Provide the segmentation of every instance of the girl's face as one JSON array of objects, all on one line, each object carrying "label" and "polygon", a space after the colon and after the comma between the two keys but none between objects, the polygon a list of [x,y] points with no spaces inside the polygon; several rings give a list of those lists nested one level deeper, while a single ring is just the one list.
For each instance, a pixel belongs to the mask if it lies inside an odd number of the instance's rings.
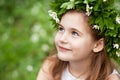
[{"label": "girl's face", "polygon": [[83,14],[81,13],[68,13],[63,16],[59,25],[59,29],[55,37],[55,43],[58,53],[58,58],[64,61],[76,61],[85,60],[89,58],[90,58],[90,57],[93,53],[92,54],[92,50],[94,46],[95,42],[92,37],[89,30],[87,22],[83,16]]}]

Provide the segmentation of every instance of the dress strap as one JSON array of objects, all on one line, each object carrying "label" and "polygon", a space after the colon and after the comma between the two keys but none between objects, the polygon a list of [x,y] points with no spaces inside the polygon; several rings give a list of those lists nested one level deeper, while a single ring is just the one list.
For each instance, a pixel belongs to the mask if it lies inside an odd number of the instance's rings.
[{"label": "dress strap", "polygon": [[120,75],[116,69],[114,69],[112,73],[113,74],[115,74],[119,76],[120,78]]}]

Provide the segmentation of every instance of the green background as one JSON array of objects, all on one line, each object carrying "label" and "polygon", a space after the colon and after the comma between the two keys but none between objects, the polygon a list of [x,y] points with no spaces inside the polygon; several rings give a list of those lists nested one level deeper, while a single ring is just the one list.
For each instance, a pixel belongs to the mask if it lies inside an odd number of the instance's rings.
[{"label": "green background", "polygon": [[53,44],[53,31],[54,31],[49,20],[50,18],[48,14],[49,7],[50,5],[49,4],[50,0],[0,0],[0,80],[35,80],[37,75],[40,68],[40,65],[45,56],[49,53],[50,50],[52,50]]}]

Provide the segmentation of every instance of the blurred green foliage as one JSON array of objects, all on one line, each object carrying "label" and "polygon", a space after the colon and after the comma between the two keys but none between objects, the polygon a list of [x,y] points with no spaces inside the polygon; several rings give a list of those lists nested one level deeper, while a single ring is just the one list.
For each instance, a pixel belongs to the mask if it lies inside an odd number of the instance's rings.
[{"label": "blurred green foliage", "polygon": [[47,12],[49,9],[49,4],[50,0],[0,0],[0,80],[35,80],[39,70],[41,62],[48,53],[51,48],[52,50],[53,40],[53,35],[52,37],[53,32],[49,19],[48,12]]}]

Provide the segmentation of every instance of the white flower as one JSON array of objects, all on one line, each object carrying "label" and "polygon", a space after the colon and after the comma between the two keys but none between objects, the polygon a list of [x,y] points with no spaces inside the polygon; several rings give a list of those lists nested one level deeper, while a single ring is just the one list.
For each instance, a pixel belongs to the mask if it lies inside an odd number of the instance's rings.
[{"label": "white flower", "polygon": [[40,9],[39,5],[34,5],[32,9],[31,10],[31,15],[35,15],[39,14]]},{"label": "white flower", "polygon": [[55,23],[59,23],[59,20],[57,16],[57,13],[52,11],[53,10],[49,10],[48,12],[50,17],[51,17],[57,22]]},{"label": "white flower", "polygon": [[120,36],[117,37],[120,38]]},{"label": "white flower", "polygon": [[93,25],[93,29],[95,29],[99,30],[99,26],[97,25]]},{"label": "white flower", "polygon": [[53,19],[57,22],[55,23],[59,23],[59,19],[56,17],[54,18]]},{"label": "white flower", "polygon": [[34,24],[34,25],[32,29],[32,32],[37,33],[35,32],[39,32],[41,29],[41,25],[38,23]]},{"label": "white flower", "polygon": [[37,43],[39,40],[39,35],[36,33],[34,33],[33,35],[32,33],[31,40],[33,43]]},{"label": "white flower", "polygon": [[45,29],[40,28],[42,29],[39,31],[40,37],[45,37],[47,34],[45,30]]},{"label": "white flower", "polygon": [[120,51],[116,51],[116,54],[119,58],[120,56]]},{"label": "white flower", "polygon": [[87,0],[84,0],[83,4],[84,2],[86,5],[86,15],[89,16],[90,16],[90,15],[92,11],[93,7],[90,7]]},{"label": "white flower", "polygon": [[9,34],[7,33],[5,33],[3,34],[1,39],[4,41],[9,39]]},{"label": "white flower", "polygon": [[113,48],[119,49],[119,44],[113,44]]},{"label": "white flower", "polygon": [[116,17],[116,23],[120,24],[120,16],[118,14]]},{"label": "white flower", "polygon": [[108,0],[103,0],[103,2],[106,2]]},{"label": "white flower", "polygon": [[32,65],[28,65],[26,69],[30,72],[33,71],[33,66]]},{"label": "white flower", "polygon": [[43,44],[42,47],[41,47],[44,52],[48,51],[49,50],[49,46],[47,44]]},{"label": "white flower", "polygon": [[88,1],[86,0],[84,0],[83,3],[88,4]]},{"label": "white flower", "polygon": [[57,16],[57,13],[52,11],[53,10],[49,10],[49,12],[48,10],[49,16],[53,17]]}]

